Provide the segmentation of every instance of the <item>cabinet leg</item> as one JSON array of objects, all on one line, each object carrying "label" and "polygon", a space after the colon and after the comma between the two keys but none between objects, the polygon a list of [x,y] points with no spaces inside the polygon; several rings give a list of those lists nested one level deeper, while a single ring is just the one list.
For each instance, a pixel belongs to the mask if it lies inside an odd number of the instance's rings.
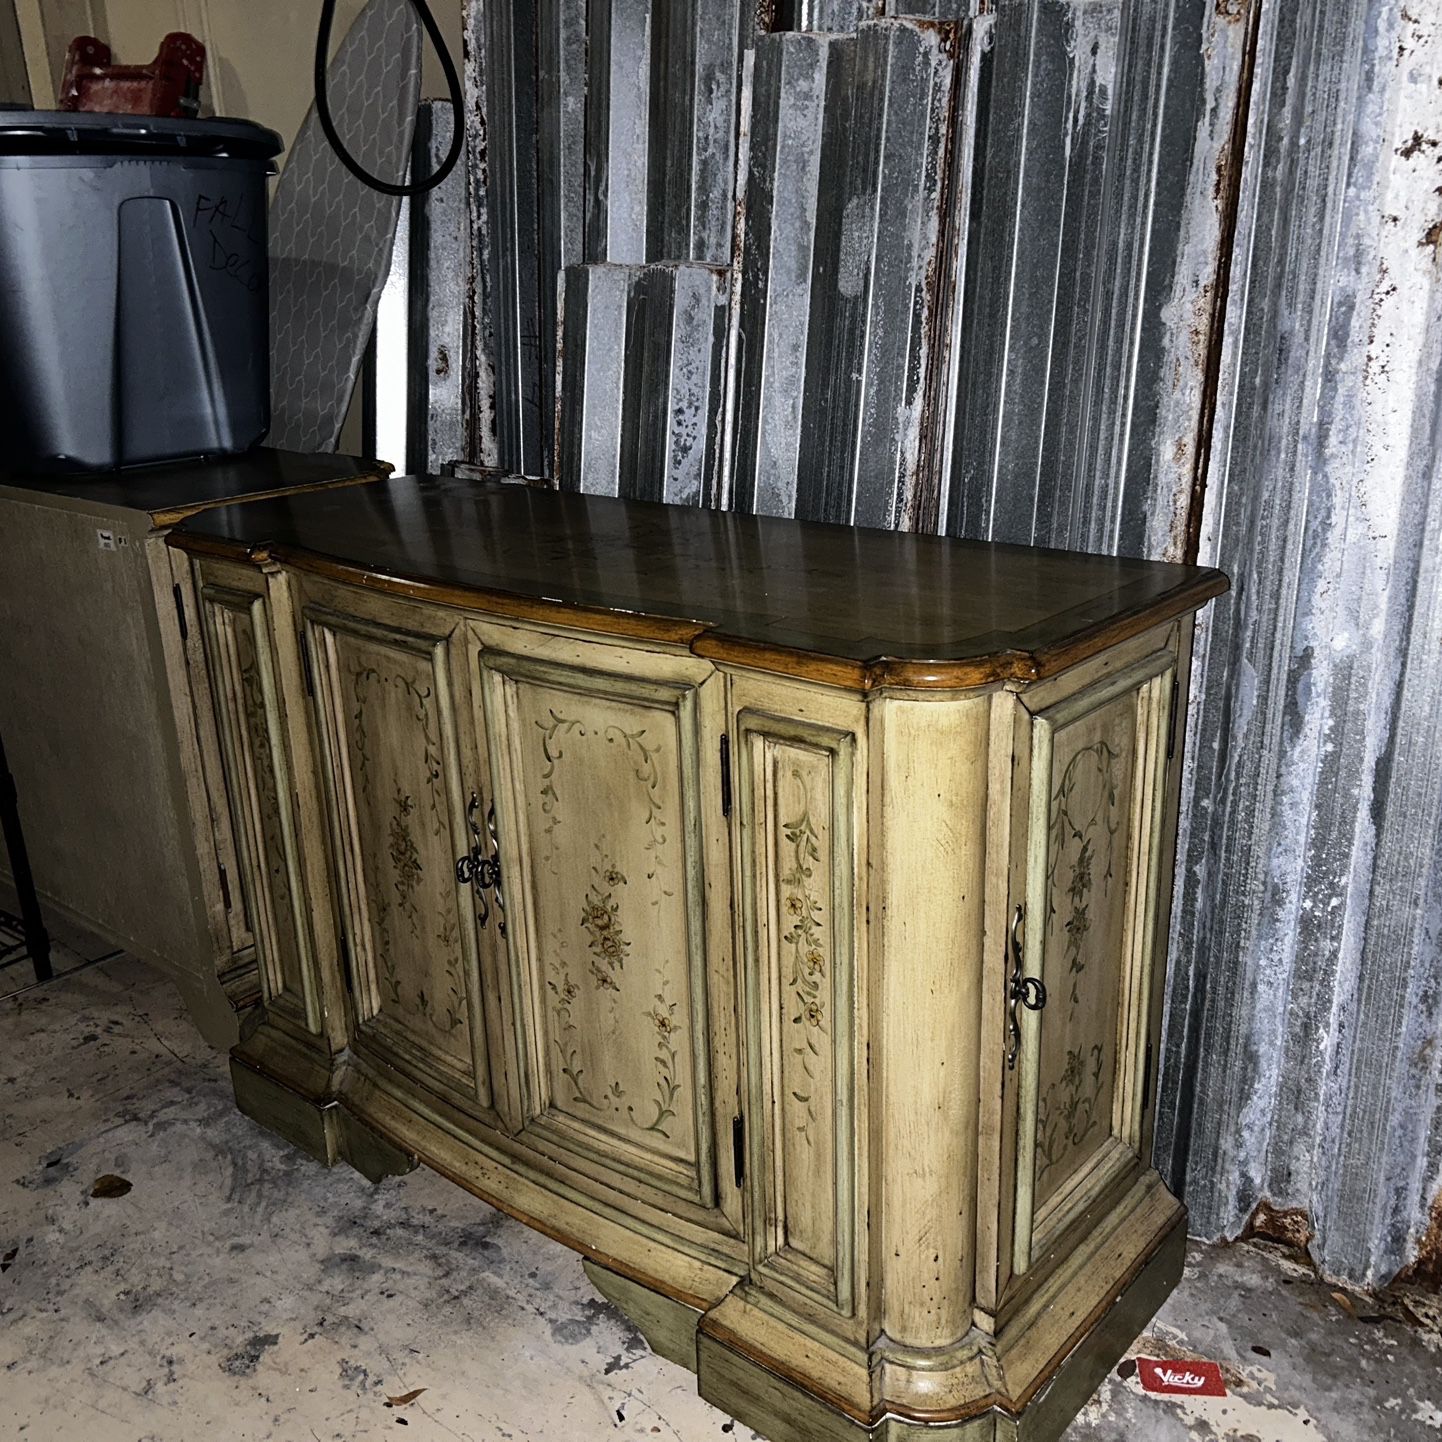
[{"label": "cabinet leg", "polygon": [[402,1149],[341,1107],[336,1116],[337,1141],[340,1155],[347,1163],[373,1183],[378,1184],[387,1177],[404,1175],[415,1169],[418,1163],[415,1155]]},{"label": "cabinet leg", "polygon": [[696,1325],[701,1312],[651,1290],[587,1258],[582,1258],[583,1270],[593,1286],[633,1324],[656,1354],[693,1372],[697,1370]]},{"label": "cabinet leg", "polygon": [[327,1166],[334,1165],[342,1156],[338,1140],[338,1104],[333,1098],[319,1099],[308,1097],[247,1064],[232,1053],[231,1076],[237,1106],[245,1114]]},{"label": "cabinet leg", "polygon": [[336,1099],[310,1097],[231,1055],[231,1076],[239,1110],[329,1167],[342,1160],[375,1184],[387,1177],[406,1174],[417,1167],[417,1156],[396,1145],[346,1110]]}]

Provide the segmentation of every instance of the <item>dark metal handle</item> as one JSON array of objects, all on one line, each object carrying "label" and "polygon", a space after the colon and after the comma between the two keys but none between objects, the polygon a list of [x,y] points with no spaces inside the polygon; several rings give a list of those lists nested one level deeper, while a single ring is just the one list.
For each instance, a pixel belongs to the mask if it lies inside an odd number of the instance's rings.
[{"label": "dark metal handle", "polygon": [[1011,1042],[1007,1056],[1007,1070],[1014,1070],[1021,1046],[1020,1007],[1039,1012],[1046,1005],[1047,995],[1045,986],[1039,978],[1024,975],[1024,959],[1022,937],[1024,915],[1022,906],[1018,905],[1015,911],[1009,937],[1011,972],[1008,990],[1009,1002],[1009,1023]]},{"label": "dark metal handle", "polygon": [[501,883],[501,865],[499,851],[499,842],[493,801],[487,808],[486,823],[492,849],[492,855],[490,861],[490,878],[489,885],[493,892],[498,918],[498,932],[501,937],[506,937],[507,933],[504,896]]},{"label": "dark metal handle", "polygon": [[506,934],[504,898],[500,888],[501,868],[493,805],[487,809],[486,823],[492,853],[488,857],[484,851],[486,840],[475,818],[481,801],[477,792],[473,790],[467,808],[467,823],[473,837],[470,852],[457,859],[455,866],[457,880],[462,885],[474,885],[479,907],[477,918],[482,929],[488,924],[492,910],[485,892],[493,892],[498,919],[498,932],[503,938]]}]

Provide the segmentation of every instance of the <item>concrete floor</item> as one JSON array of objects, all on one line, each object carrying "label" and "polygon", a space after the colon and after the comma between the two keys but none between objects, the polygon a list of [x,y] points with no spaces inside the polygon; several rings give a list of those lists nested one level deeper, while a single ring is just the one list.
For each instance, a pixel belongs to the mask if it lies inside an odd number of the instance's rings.
[{"label": "concrete floor", "polygon": [[[424,1170],[374,1188],[345,1167],[329,1173],[240,1116],[232,1107],[223,1060],[201,1044],[168,987],[130,959],[118,956],[0,1002],[0,1374],[0,1437],[37,1442],[360,1442],[399,1435],[487,1442],[578,1442],[601,1438],[748,1441],[756,1436],[697,1399],[690,1374],[651,1355],[628,1324],[590,1291],[575,1257]],[[1223,1364],[1231,1396],[1182,1402],[1145,1396],[1125,1362],[1068,1432],[1068,1442],[1169,1442],[1190,1437],[1255,1442],[1408,1442],[1442,1436],[1442,1306],[1431,1296],[1385,1299],[1337,1299],[1304,1268],[1259,1247],[1193,1248],[1184,1282],[1132,1355],[1211,1358]],[[95,1179],[112,1173],[132,1184],[123,1196],[92,1198]]]}]

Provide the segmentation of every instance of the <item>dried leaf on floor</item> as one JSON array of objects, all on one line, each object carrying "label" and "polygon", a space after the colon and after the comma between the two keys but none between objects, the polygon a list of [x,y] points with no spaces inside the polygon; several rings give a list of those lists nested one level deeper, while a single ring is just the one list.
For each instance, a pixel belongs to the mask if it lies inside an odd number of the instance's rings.
[{"label": "dried leaf on floor", "polygon": [[106,1199],[123,1197],[131,1191],[133,1185],[129,1180],[114,1174],[104,1174],[95,1180],[90,1194],[92,1198],[101,1198]]},{"label": "dried leaf on floor", "polygon": [[1334,1290],[1330,1294],[1333,1301],[1354,1320],[1358,1320],[1358,1312],[1352,1300],[1343,1292]]},{"label": "dried leaf on floor", "polygon": [[387,1396],[385,1406],[392,1408],[405,1406],[417,1399],[426,1390],[424,1386],[396,1396]]}]

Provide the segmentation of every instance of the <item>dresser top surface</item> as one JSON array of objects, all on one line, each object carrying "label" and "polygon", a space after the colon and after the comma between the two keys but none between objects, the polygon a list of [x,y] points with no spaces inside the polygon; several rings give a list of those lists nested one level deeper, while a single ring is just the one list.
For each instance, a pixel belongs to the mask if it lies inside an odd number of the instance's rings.
[{"label": "dresser top surface", "polygon": [[363,486],[258,501],[199,514],[171,539],[185,549],[276,560],[382,590],[454,604],[504,599],[509,613],[686,643],[699,653],[758,665],[808,675],[807,657],[820,679],[938,686],[1040,676],[1202,603],[1228,587],[1223,573],[1205,568],[804,522],[553,491],[516,483],[437,477],[395,477]]},{"label": "dresser top surface", "polygon": [[155,527],[169,526],[201,511],[283,491],[303,491],[355,482],[383,474],[387,468],[372,460],[340,454],[294,452],[262,447],[237,455],[206,460],[183,461],[122,471],[59,475],[0,474],[0,490],[16,498],[74,509],[135,512],[146,516]]}]

